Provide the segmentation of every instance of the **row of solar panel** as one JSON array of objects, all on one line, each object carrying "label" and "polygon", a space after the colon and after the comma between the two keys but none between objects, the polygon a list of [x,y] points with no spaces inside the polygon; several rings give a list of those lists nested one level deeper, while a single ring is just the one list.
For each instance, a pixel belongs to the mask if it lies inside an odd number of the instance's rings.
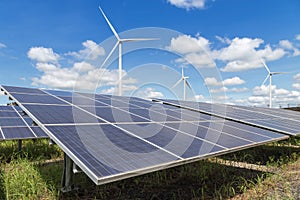
[{"label": "row of solar panel", "polygon": [[41,128],[37,126],[33,126],[33,122],[31,118],[27,116],[22,116],[23,114],[22,110],[18,107],[6,106],[0,106],[0,141],[7,140],[26,139],[45,138],[49,138]]},{"label": "row of solar panel", "polygon": [[239,106],[228,105],[214,104],[195,102],[189,102],[173,100],[158,100],[166,104],[201,112],[233,120],[247,124],[261,127],[287,134],[295,136],[300,134],[300,113],[298,112],[279,109],[252,108],[250,108]]},{"label": "row of solar panel", "polygon": [[287,138],[287,136],[270,131],[201,113],[171,106],[155,103],[137,98],[63,92],[65,91],[44,91],[36,89],[19,88],[3,86],[7,93],[40,125],[45,126],[47,133],[82,170],[86,172],[95,183],[100,184],[108,180],[127,177],[155,169],[202,158],[207,156],[211,156]]}]

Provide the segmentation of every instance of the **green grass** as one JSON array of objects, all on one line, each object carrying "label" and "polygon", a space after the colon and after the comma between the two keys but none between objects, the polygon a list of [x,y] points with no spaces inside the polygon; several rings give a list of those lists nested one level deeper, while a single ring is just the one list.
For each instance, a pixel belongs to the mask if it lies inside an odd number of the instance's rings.
[{"label": "green grass", "polygon": [[[49,146],[47,140],[29,141],[23,142],[23,152],[17,152],[17,142],[4,142],[0,143],[1,160],[0,167],[0,199],[221,199],[236,198],[241,195],[247,199],[252,196],[261,199],[280,199],[280,197],[287,199],[293,199],[293,191],[290,189],[293,184],[288,181],[285,171],[289,165],[298,162],[300,165],[300,148],[294,147],[300,144],[300,138],[293,138],[285,141],[246,150],[222,156],[220,158],[233,161],[253,163],[276,167],[281,173],[275,174],[223,165],[219,163],[214,159],[205,160],[132,178],[104,185],[97,186],[83,173],[75,175],[75,181],[82,187],[77,191],[64,194],[60,193],[60,184],[62,172],[62,161],[52,162],[45,162],[45,160],[62,158],[63,152],[54,145]],[[283,196],[282,190],[287,195]]]}]

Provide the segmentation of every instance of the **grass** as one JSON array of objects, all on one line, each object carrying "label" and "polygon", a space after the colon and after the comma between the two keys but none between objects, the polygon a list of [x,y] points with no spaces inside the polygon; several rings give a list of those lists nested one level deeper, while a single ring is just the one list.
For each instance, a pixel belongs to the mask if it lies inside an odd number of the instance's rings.
[{"label": "grass", "polygon": [[226,155],[219,157],[233,163],[237,162],[252,163],[262,165],[269,167],[275,167],[275,172],[271,173],[262,171],[225,165],[213,158],[170,169],[152,173],[96,187],[84,173],[75,175],[75,181],[82,187],[78,191],[62,194],[60,191],[60,185],[63,161],[47,162],[44,161],[50,160],[61,159],[64,153],[54,145],[49,146],[47,140],[29,141],[22,142],[24,147],[22,152],[17,152],[17,142],[4,142],[0,143],[1,160],[0,167],[0,199],[230,199],[297,199],[297,195],[300,195],[300,185],[296,178],[300,178],[300,147],[300,138],[291,138],[291,139]]}]

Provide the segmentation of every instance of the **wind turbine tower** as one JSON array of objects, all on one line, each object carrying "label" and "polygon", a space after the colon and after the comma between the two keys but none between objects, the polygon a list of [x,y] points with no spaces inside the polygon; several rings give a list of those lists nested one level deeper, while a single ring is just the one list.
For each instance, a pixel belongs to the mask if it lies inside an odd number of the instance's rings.
[{"label": "wind turbine tower", "polygon": [[264,60],[262,59],[261,61],[266,69],[268,73],[267,77],[265,79],[262,84],[263,86],[269,77],[269,108],[272,108],[272,77],[273,75],[282,74],[286,74],[286,72],[271,72],[269,68],[266,64]]},{"label": "wind turbine tower", "polygon": [[171,87],[173,88],[177,86],[182,80],[183,82],[183,100],[186,100],[186,86],[187,86],[192,90],[191,86],[190,85],[187,80],[189,77],[184,75],[184,68],[182,65],[181,78]]},{"label": "wind turbine tower", "polygon": [[128,42],[148,41],[153,40],[158,40],[155,38],[129,38],[125,39],[121,38],[106,16],[101,7],[99,5],[99,9],[106,21],[113,33],[117,40],[116,44],[115,45],[110,52],[102,64],[101,66],[102,68],[111,56],[117,47],[119,47],[119,49],[118,54],[119,52],[118,59],[118,95],[121,96],[122,96],[122,56],[122,47],[123,43]]}]

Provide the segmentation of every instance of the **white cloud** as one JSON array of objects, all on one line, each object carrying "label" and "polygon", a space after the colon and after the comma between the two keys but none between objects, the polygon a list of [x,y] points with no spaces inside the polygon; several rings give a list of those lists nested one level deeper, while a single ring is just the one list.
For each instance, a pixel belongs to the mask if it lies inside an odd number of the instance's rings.
[{"label": "white cloud", "polygon": [[83,72],[87,72],[95,69],[95,67],[89,63],[85,62],[77,62],[79,63],[75,63],[73,67],[73,69],[77,70],[75,71]]},{"label": "white cloud", "polygon": [[5,95],[3,91],[0,91],[0,96],[4,96]]},{"label": "white cloud", "polygon": [[293,88],[300,90],[300,83],[295,83],[291,86],[293,86]]},{"label": "white cloud", "polygon": [[80,59],[95,60],[101,56],[105,55],[105,51],[104,48],[100,46],[93,41],[92,40],[88,40],[82,43],[84,49],[81,50],[77,52],[70,52],[65,55],[70,55],[76,57],[74,58]]},{"label": "white cloud", "polygon": [[142,89],[137,92],[136,92],[135,96],[146,99],[159,98],[164,98],[164,97],[163,93],[155,90],[154,88],[148,87],[149,88]]},{"label": "white cloud", "polygon": [[[110,88],[102,90],[101,93],[104,94],[117,95],[118,93],[117,87],[110,87]],[[132,85],[124,85],[123,83],[122,88],[123,93],[128,92],[135,91],[133,90],[139,89],[136,86]],[[142,96],[141,98],[143,98]]]},{"label": "white cloud", "polygon": [[281,40],[279,43],[280,46],[285,49],[293,49],[293,45],[290,41],[286,40]]},{"label": "white cloud", "polygon": [[248,88],[244,87],[243,88],[239,88],[233,87],[235,88],[220,87],[222,88],[212,89],[209,91],[212,93],[217,93],[228,92],[232,92],[239,93],[248,91]]},{"label": "white cloud", "polygon": [[189,35],[181,35],[176,38],[172,38],[171,41],[170,46],[167,47],[167,49],[173,51],[183,54],[198,52],[205,51],[210,51],[210,49],[209,45],[210,45],[209,41],[205,38],[200,36],[196,37],[196,38]]},{"label": "white cloud", "polygon": [[297,34],[295,37],[296,40],[300,40],[300,34]]},{"label": "white cloud", "polygon": [[239,93],[242,92],[247,92],[249,89],[245,87],[241,87],[243,88],[231,88],[230,91],[233,92]]},{"label": "white cloud", "polygon": [[51,62],[52,63],[57,63],[58,60],[60,56],[56,53],[54,52],[52,48],[38,47],[31,47],[27,54],[29,58],[35,61],[43,63]]},{"label": "white cloud", "polygon": [[201,9],[205,8],[205,6],[206,0],[167,0],[169,3],[179,8],[183,8],[187,10],[195,8],[193,9]]},{"label": "white cloud", "polygon": [[2,48],[6,48],[8,46],[4,45],[6,44],[0,43],[0,50]]},{"label": "white cloud", "polygon": [[167,50],[175,52],[183,55],[183,58],[177,59],[176,62],[185,63],[187,62],[192,64],[196,67],[200,68],[207,67],[214,67],[216,66],[214,61],[213,60],[210,55],[210,45],[209,41],[205,38],[199,35],[195,37],[193,37],[189,35],[181,35],[176,38],[172,38],[171,41],[170,45],[166,47]]},{"label": "white cloud", "polygon": [[205,99],[206,98],[202,95],[195,95],[196,102],[197,101],[201,101]]},{"label": "white cloud", "polygon": [[258,48],[265,42],[261,39],[257,38],[253,39],[249,38],[239,38],[237,37],[230,41],[229,46],[221,49],[215,52],[215,58],[222,61],[228,63],[220,70],[226,72],[234,72],[241,71],[258,68],[262,67],[260,60],[262,58],[268,61],[272,60],[276,60],[280,58],[287,53],[281,48],[272,49],[269,44],[262,48]]},{"label": "white cloud", "polygon": [[235,77],[226,79],[220,82],[217,81],[216,78],[212,77],[205,78],[205,80],[204,81],[207,86],[223,86],[221,85],[225,86],[240,85],[245,83],[245,81],[236,76]]},{"label": "white cloud", "polygon": [[300,81],[300,73],[297,74],[292,77],[297,81]]},{"label": "white cloud", "polygon": [[299,56],[300,54],[300,50],[295,47],[290,41],[286,40],[281,40],[279,43],[279,45],[283,48],[287,50],[291,50],[293,51],[292,55],[295,56]]}]

